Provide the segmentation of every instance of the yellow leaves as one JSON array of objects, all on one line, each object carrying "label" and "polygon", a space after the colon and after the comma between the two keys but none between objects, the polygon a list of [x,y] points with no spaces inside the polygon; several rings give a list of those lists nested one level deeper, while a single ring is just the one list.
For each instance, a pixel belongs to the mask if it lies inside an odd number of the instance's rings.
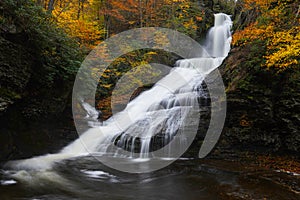
[{"label": "yellow leaves", "polygon": [[184,17],[185,16],[181,13],[179,13],[178,17],[179,19],[183,19]]},{"label": "yellow leaves", "polygon": [[114,64],[118,66],[119,65],[122,63],[125,63],[126,62],[126,58],[122,57],[119,57],[114,60]]},{"label": "yellow leaves", "polygon": [[148,55],[157,55],[157,53],[152,51],[151,51],[146,54]]},{"label": "yellow leaves", "polygon": [[269,67],[275,66],[280,68],[284,68],[289,66],[292,64],[296,64],[298,63],[297,60],[288,58],[291,56],[296,56],[293,52],[289,46],[285,47],[287,48],[281,48],[276,52],[268,56],[266,56],[267,62],[266,61],[266,66]]},{"label": "yellow leaves", "polygon": [[189,8],[190,8],[190,5],[189,4],[184,2],[185,1],[181,1],[181,4],[180,2],[179,6],[182,11],[183,12],[187,13]]},{"label": "yellow leaves", "polygon": [[112,84],[102,84],[101,86],[108,89],[112,87]]},{"label": "yellow leaves", "polygon": [[195,23],[192,17],[190,20],[183,23],[183,25],[186,29],[190,29],[197,30],[198,27]]},{"label": "yellow leaves", "polygon": [[54,18],[55,18],[58,25],[65,30],[67,34],[76,39],[81,46],[86,48],[90,49],[99,44],[101,38],[105,32],[103,28],[99,26],[98,21],[94,20],[95,12],[92,8],[92,4],[96,3],[93,1],[84,1],[80,7],[77,1],[67,1],[60,4],[56,4],[52,13]]},{"label": "yellow leaves", "polygon": [[166,2],[171,3],[169,4],[173,3],[180,2],[185,2],[185,0],[167,0]]},{"label": "yellow leaves", "polygon": [[271,3],[277,1],[275,0],[243,0],[244,4],[244,8],[249,10],[253,9],[262,10],[266,10],[270,7]]},{"label": "yellow leaves", "polygon": [[274,34],[273,36],[268,42],[267,49],[268,47],[268,53],[266,57],[265,55],[266,61],[266,62],[265,66],[269,68],[271,67],[275,67],[280,69],[284,69],[290,67],[292,67],[298,64],[299,64],[300,57],[299,59],[300,51],[300,35],[299,30],[298,32],[299,27],[297,27],[287,31],[281,31]]},{"label": "yellow leaves", "polygon": [[157,48],[166,47],[170,44],[167,34],[163,33],[159,31],[158,30],[155,34],[154,38],[155,44],[154,48]]},{"label": "yellow leaves", "polygon": [[266,41],[266,45],[267,49],[265,58],[266,62],[262,66],[269,68],[277,68],[279,71],[291,67],[299,66],[300,60],[299,56],[300,54],[300,29],[299,22],[296,26],[295,20],[291,20],[291,18],[286,14],[290,13],[290,17],[297,13],[291,13],[292,10],[286,10],[291,7],[286,2],[282,1],[276,1],[275,6],[270,6],[274,0],[258,0],[254,1],[248,0],[244,0],[246,9],[254,9],[253,5],[259,6],[260,11],[262,12],[260,17],[255,21],[257,22],[251,24],[242,30],[236,31],[233,36],[233,46],[242,46],[249,43],[253,42],[255,40],[261,40]]},{"label": "yellow leaves", "polygon": [[135,24],[137,22],[135,21],[128,21],[128,24],[131,25]]},{"label": "yellow leaves", "polygon": [[82,46],[84,46],[88,48],[92,48],[92,47],[97,45],[100,41],[101,35],[103,35],[104,31],[98,28],[96,23],[83,20],[79,19],[80,20],[72,20],[68,21],[64,20],[59,20],[58,24],[63,28],[65,28],[66,32],[72,37],[76,39],[80,44]]}]

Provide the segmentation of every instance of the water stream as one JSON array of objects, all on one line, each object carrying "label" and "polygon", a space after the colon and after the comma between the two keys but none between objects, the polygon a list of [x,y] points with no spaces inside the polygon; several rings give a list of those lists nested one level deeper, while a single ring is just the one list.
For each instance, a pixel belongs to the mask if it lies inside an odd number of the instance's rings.
[{"label": "water stream", "polygon": [[[161,141],[162,145],[168,144],[171,140],[173,143],[163,150],[163,157],[170,158],[178,156],[194,139],[194,135],[189,133],[185,134],[182,130],[186,127],[191,126],[198,127],[198,121],[199,105],[198,98],[206,95],[202,90],[201,86],[205,76],[218,67],[226,57],[230,49],[231,35],[230,31],[232,24],[230,17],[224,13],[215,14],[215,23],[208,33],[207,40],[205,47],[207,51],[203,57],[181,60],[177,61],[176,66],[165,77],[160,80],[149,90],[144,92],[128,104],[124,110],[116,114],[99,126],[91,128],[84,133],[76,140],[64,148],[58,153],[41,156],[25,160],[9,162],[8,165],[16,169],[50,169],[54,163],[64,159],[92,154],[99,156],[111,154],[117,157],[142,158],[149,159],[156,158],[151,153],[151,143],[155,135],[160,134],[162,137]],[[97,119],[97,111],[92,108],[87,103],[83,102],[82,104],[91,120]],[[139,141],[139,147],[136,148],[136,141]],[[129,154],[121,149],[130,150]],[[207,53],[212,56],[207,58]],[[137,150],[139,154],[135,154]]]},{"label": "water stream", "polygon": [[[255,179],[250,177],[248,172],[243,172],[235,169],[236,165],[228,164],[206,164],[190,158],[181,158],[166,168],[154,172],[142,174],[129,174],[112,169],[100,163],[94,156],[101,157],[102,162],[113,157],[110,161],[120,165],[126,165],[133,162],[143,165],[145,161],[158,159],[162,163],[173,157],[172,152],[176,149],[184,148],[194,138],[180,133],[182,125],[192,122],[190,113],[197,113],[199,105],[198,98],[206,95],[201,86],[206,75],[219,66],[227,55],[230,49],[232,21],[228,15],[220,13],[215,15],[215,22],[214,27],[210,29],[206,40],[205,49],[211,58],[203,57],[179,60],[169,74],[159,81],[149,90],[141,94],[127,105],[124,111],[118,113],[103,123],[97,123],[95,127],[91,128],[76,140],[64,148],[59,153],[45,155],[24,160],[8,162],[1,174],[0,199],[136,199],[241,199],[245,198],[256,199],[267,197],[278,199],[284,199],[287,194],[292,200],[296,194],[267,180],[258,188],[254,189]],[[165,158],[157,158],[153,153],[153,140],[156,135],[160,135],[159,145],[164,146],[172,141],[177,141],[175,146],[170,145],[164,152]],[[87,104],[83,103],[85,109],[92,122],[97,121],[98,112]],[[272,193],[267,188],[278,189]],[[117,150],[111,147],[117,145]]]}]

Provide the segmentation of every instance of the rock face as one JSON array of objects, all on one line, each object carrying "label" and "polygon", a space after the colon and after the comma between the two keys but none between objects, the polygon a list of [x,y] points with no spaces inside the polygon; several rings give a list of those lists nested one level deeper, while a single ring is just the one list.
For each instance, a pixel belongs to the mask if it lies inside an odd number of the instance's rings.
[{"label": "rock face", "polygon": [[[37,81],[37,77],[44,79],[44,83],[48,83],[46,79],[43,75],[43,66],[38,60],[35,53],[31,48],[27,48],[29,44],[26,35],[12,32],[6,32],[2,30],[0,32],[0,120],[1,124],[0,129],[0,161],[4,161],[10,159],[29,157],[43,153],[47,153],[50,150],[57,150],[60,145],[58,141],[65,141],[63,135],[67,137],[67,131],[60,130],[63,126],[58,124],[61,113],[63,113],[70,98],[72,83],[70,80],[63,80],[59,79],[48,86],[42,85],[43,82]],[[39,126],[40,122],[45,125]],[[74,134],[69,134],[74,138]],[[53,122],[58,118],[57,122]]]},{"label": "rock face", "polygon": [[[38,75],[35,68],[38,64],[33,54],[28,51],[20,42],[17,37],[10,37],[11,41],[6,38],[0,36],[0,87],[0,120],[1,124],[0,129],[0,161],[12,159],[29,157],[57,150],[76,137],[71,119],[64,119],[60,115],[68,116],[64,112],[70,98],[72,83],[67,81],[61,83],[61,85],[55,84],[48,87],[44,87],[35,82],[34,77]],[[65,124],[59,123],[63,121]]]},{"label": "rock face", "polygon": [[28,44],[23,43],[22,39],[18,38],[16,34],[11,34],[10,36],[0,37],[0,44],[1,48],[0,53],[0,86],[1,84],[0,93],[0,116],[5,115],[6,111],[11,107],[17,106],[22,114],[26,117],[31,119],[34,118],[38,118],[44,115],[62,113],[65,107],[72,87],[72,81],[68,80],[58,80],[47,85],[47,81],[45,78],[44,83],[37,79],[43,79],[43,66],[35,56],[35,54],[31,49],[26,47]]},{"label": "rock face", "polygon": [[28,82],[30,77],[31,72],[30,67],[33,63],[31,62],[32,58],[28,53],[25,48],[20,45],[16,44],[4,39],[4,38],[0,37],[0,44],[1,48],[0,59],[1,60],[0,65],[0,86],[1,84],[0,93],[0,112],[4,111],[12,104],[17,100],[21,98],[21,94],[23,93]]},{"label": "rock face", "polygon": [[240,48],[233,48],[228,57],[220,68],[227,91],[227,102],[228,106],[226,123],[221,140],[220,145],[230,148],[254,151],[273,152],[292,152],[296,153],[300,151],[300,136],[299,132],[300,122],[300,72],[296,69],[290,69],[280,73],[273,72],[272,70],[267,70],[260,66],[261,58],[259,48],[265,48],[259,44],[255,44]]},{"label": "rock face", "polygon": [[[54,139],[63,133],[57,129],[65,127],[58,124],[62,121],[66,121],[67,127],[69,112],[66,116],[62,117],[68,104],[70,106],[70,96],[72,89],[75,72],[79,67],[81,58],[79,52],[79,47],[75,42],[67,37],[65,33],[48,20],[48,14],[46,13],[32,1],[11,1],[5,0],[0,2],[0,109],[0,149],[1,153],[0,157],[0,161],[10,159],[22,158],[43,153],[42,148],[51,150],[58,147],[59,140]],[[68,129],[73,129],[72,122]]]}]

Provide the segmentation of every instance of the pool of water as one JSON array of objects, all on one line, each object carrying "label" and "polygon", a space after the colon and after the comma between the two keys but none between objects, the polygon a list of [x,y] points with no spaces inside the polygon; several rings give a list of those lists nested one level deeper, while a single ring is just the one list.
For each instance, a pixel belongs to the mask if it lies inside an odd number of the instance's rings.
[{"label": "pool of water", "polygon": [[300,177],[296,174],[288,174],[283,172],[249,168],[238,163],[219,160],[180,159],[169,166],[158,171],[142,174],[132,174],[120,172],[109,168],[103,165],[93,157],[82,157],[66,160],[56,163],[53,169],[43,170],[24,170],[16,171],[8,169],[2,169],[0,180],[0,200],[20,199],[25,200],[53,200],[90,199],[113,200],[158,200],[181,199],[185,200],[202,199],[272,199],[285,200],[300,199]]}]

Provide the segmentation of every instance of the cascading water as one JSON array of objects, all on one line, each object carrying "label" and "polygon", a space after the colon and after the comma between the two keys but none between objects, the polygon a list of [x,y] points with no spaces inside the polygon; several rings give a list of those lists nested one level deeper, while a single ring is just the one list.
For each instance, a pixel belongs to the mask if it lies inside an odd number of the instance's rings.
[{"label": "cascading water", "polygon": [[[111,147],[115,145],[129,152],[131,157],[135,158],[135,153],[139,152],[140,158],[151,158],[151,151],[156,148],[153,146],[154,136],[159,136],[159,142],[163,147],[172,140],[176,138],[178,140],[177,147],[180,148],[186,144],[186,137],[180,137],[179,130],[182,125],[188,121],[189,112],[199,104],[198,98],[205,95],[201,89],[201,85],[206,75],[219,66],[227,55],[230,49],[231,37],[230,31],[232,22],[228,15],[220,13],[215,15],[215,22],[214,27],[210,29],[205,48],[212,58],[203,57],[190,59],[179,60],[169,74],[159,81],[149,90],[141,94],[127,105],[125,110],[113,116],[98,127],[91,128],[83,134],[75,141],[66,147],[57,154],[51,154],[20,161],[10,163],[11,166],[17,169],[45,169],[50,168],[55,161],[59,161],[63,159],[85,155],[89,153],[106,154],[111,151]],[[97,118],[97,111],[92,109],[85,102],[84,107],[89,110],[93,118]],[[123,156],[118,150],[113,152],[114,156]],[[172,145],[167,150],[172,157]]]},{"label": "cascading water", "polygon": [[215,14],[215,18],[214,27],[213,27],[209,30],[207,42],[206,47],[206,49],[210,56],[218,58],[216,57],[225,58],[230,50],[231,36],[231,31],[230,27],[232,26],[232,22],[230,16],[219,13],[220,14]]}]

